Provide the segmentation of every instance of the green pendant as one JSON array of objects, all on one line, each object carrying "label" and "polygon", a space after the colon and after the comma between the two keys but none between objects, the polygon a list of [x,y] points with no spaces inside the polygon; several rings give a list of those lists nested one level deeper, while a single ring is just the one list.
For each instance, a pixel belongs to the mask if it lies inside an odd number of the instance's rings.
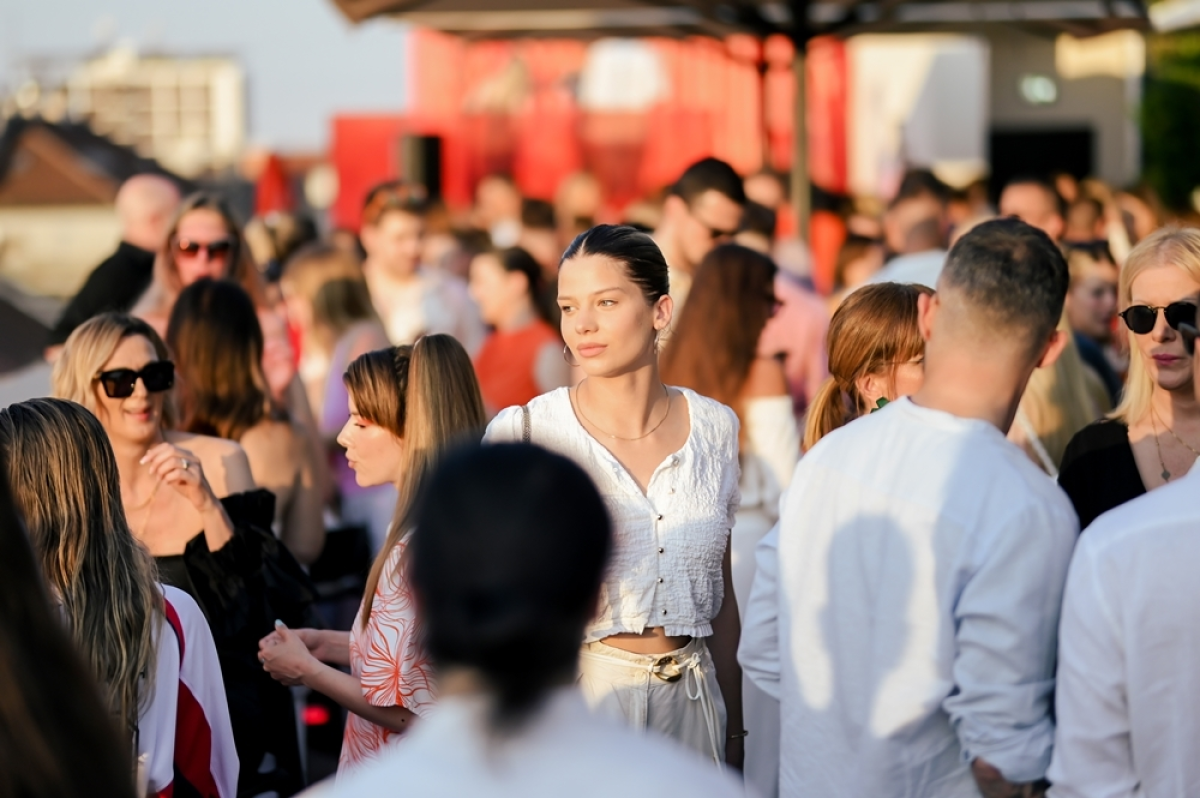
[{"label": "green pendant", "polygon": [[1161,474],[1161,476],[1164,482],[1169,481],[1171,475],[1169,471],[1164,468]]}]

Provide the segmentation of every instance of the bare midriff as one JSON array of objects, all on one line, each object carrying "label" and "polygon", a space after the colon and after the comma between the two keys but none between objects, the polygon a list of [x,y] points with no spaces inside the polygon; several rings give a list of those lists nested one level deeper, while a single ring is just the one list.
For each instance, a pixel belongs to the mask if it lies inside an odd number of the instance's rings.
[{"label": "bare midriff", "polygon": [[606,645],[632,653],[650,655],[665,654],[685,646],[693,639],[688,636],[668,636],[662,627],[646,628],[642,634],[630,633],[619,633],[605,638],[601,641]]}]

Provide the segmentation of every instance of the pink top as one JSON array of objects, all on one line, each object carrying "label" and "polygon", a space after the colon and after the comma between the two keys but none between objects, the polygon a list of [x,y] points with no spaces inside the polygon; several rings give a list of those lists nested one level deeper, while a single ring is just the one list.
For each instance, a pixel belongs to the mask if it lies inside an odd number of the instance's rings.
[{"label": "pink top", "polygon": [[[403,706],[421,717],[427,714],[435,702],[432,665],[419,643],[419,630],[413,594],[400,568],[400,560],[408,539],[406,535],[394,548],[385,566],[375,593],[370,617],[365,628],[361,625],[361,607],[351,630],[349,646],[351,673],[360,680],[366,701],[376,707]],[[374,758],[397,734],[349,712],[345,730],[338,771],[340,777]]]},{"label": "pink top", "polygon": [[782,303],[776,315],[769,320],[759,338],[759,355],[772,355],[781,353],[785,355],[784,367],[789,390],[797,417],[801,416],[828,375],[825,342],[829,319],[828,309],[822,300],[782,272],[775,280],[776,297]]}]

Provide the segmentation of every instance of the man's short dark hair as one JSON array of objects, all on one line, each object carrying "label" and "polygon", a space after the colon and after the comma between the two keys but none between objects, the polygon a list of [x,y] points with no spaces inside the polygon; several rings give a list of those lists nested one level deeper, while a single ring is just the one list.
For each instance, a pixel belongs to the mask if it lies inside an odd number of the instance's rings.
[{"label": "man's short dark hair", "polygon": [[930,169],[911,169],[905,173],[893,201],[893,206],[902,200],[925,196],[929,196],[944,205],[950,201],[952,192],[949,186],[939,179]]},{"label": "man's short dark hair", "polygon": [[717,191],[740,206],[745,204],[746,200],[742,178],[730,165],[718,159],[710,157],[699,161],[688,167],[670,190],[671,194],[681,197],[689,205],[696,201],[700,196],[710,190]]},{"label": "man's short dark hair", "polygon": [[777,214],[774,210],[755,202],[749,200],[745,203],[739,232],[748,232],[766,236],[769,240],[774,240],[777,224]]},{"label": "man's short dark hair", "polygon": [[1043,192],[1058,215],[1065,220],[1066,212],[1066,204],[1056,188],[1048,181],[1035,175],[1018,175],[1004,184],[1004,191],[1013,186],[1027,185],[1036,187]]},{"label": "man's short dark hair", "polygon": [[554,206],[545,200],[527,198],[522,200],[521,220],[522,226],[529,229],[544,230],[557,230]]},{"label": "man's short dark hair", "polygon": [[1059,323],[1069,283],[1069,271],[1061,250],[1045,233],[1015,218],[1010,217],[984,222],[964,234],[949,252],[941,280],[944,287],[960,292],[971,306],[981,312],[985,322],[993,326],[1026,335],[1033,346],[1040,347]]}]

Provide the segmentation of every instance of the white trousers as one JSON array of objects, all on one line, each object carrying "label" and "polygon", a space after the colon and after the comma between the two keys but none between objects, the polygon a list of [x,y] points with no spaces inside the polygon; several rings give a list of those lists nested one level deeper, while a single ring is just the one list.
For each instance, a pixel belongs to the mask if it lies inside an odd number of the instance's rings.
[{"label": "white trousers", "polygon": [[581,651],[579,684],[586,701],[593,711],[618,719],[638,730],[653,730],[695,750],[718,765],[723,764],[726,735],[726,712],[710,654],[703,638],[695,638],[685,646],[667,654],[651,655],[635,654],[597,642],[586,644]]}]

